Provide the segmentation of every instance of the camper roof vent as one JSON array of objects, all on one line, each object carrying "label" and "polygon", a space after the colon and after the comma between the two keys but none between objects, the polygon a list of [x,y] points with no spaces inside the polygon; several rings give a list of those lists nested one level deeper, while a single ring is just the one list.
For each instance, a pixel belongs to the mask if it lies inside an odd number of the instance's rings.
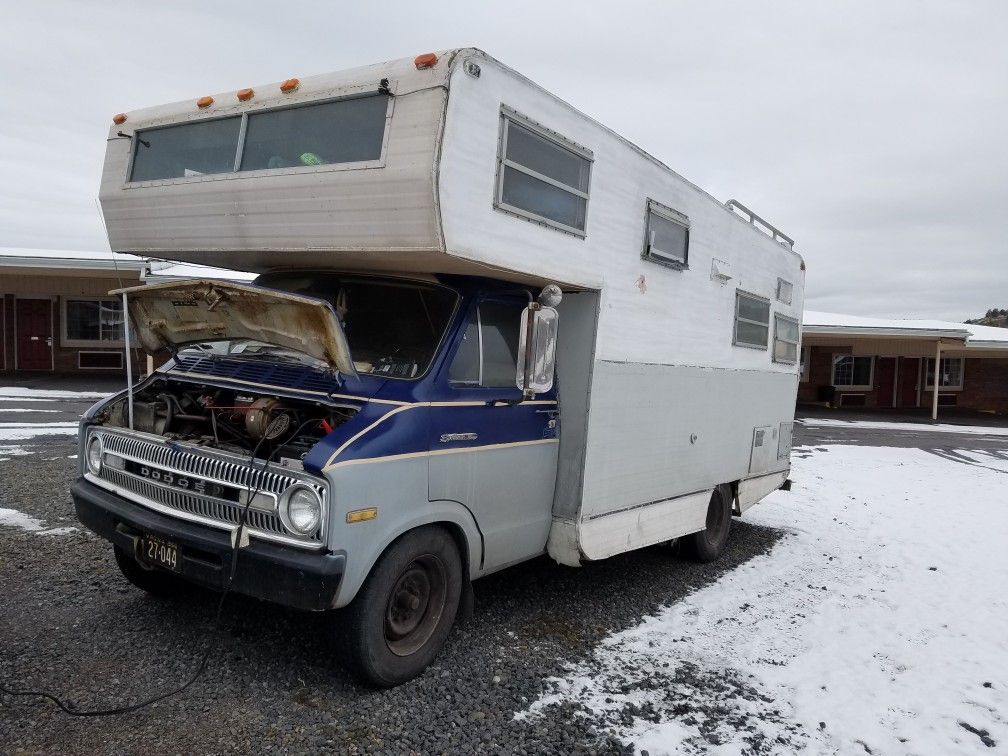
[{"label": "camper roof vent", "polygon": [[774,226],[734,199],[729,199],[725,204],[726,207],[741,217],[756,228],[768,235],[780,244],[789,249],[793,249],[794,241]]}]

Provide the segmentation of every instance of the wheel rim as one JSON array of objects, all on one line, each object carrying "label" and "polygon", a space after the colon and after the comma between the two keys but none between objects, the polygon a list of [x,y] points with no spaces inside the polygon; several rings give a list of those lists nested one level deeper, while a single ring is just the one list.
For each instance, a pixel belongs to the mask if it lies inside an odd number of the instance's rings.
[{"label": "wheel rim", "polygon": [[396,655],[405,656],[413,653],[425,644],[433,634],[444,610],[447,588],[447,571],[441,559],[433,555],[428,554],[416,558],[408,565],[399,577],[390,593],[385,612],[385,638],[389,649]]},{"label": "wheel rim", "polygon": [[717,491],[715,491],[710,502],[706,518],[706,532],[709,539],[716,540],[720,534],[726,518],[726,514],[721,497]]}]

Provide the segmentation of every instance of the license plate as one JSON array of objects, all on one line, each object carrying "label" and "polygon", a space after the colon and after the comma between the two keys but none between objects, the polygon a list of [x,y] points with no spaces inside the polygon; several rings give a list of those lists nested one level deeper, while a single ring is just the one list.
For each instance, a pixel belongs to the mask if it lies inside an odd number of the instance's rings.
[{"label": "license plate", "polygon": [[146,564],[159,567],[173,571],[178,571],[179,567],[178,558],[178,549],[177,544],[146,533],[138,542],[138,555]]}]

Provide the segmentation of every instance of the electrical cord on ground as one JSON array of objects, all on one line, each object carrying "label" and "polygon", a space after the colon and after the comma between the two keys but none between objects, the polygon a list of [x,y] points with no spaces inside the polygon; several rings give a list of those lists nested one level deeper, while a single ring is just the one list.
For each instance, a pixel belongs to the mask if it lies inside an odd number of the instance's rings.
[{"label": "electrical cord on ground", "polygon": [[[136,703],[107,709],[79,710],[69,701],[65,701],[49,691],[19,690],[9,688],[4,682],[0,682],[0,693],[17,697],[35,697],[48,700],[66,714],[78,717],[104,717],[132,713],[185,691],[198,680],[205,670],[215,645],[225,601],[231,589],[236,572],[240,547],[249,509],[254,498],[261,491],[267,467],[271,464],[274,456],[284,444],[278,444],[256,473],[255,458],[263,443],[268,439],[264,436],[255,447],[249,459],[250,473],[246,491],[247,499],[234,534],[229,575],[218,603],[213,622],[207,633],[209,640],[197,669],[187,681],[173,689]],[[288,439],[288,443],[312,423],[320,423],[316,418],[301,424]],[[252,481],[256,481],[256,490],[252,491]]]}]

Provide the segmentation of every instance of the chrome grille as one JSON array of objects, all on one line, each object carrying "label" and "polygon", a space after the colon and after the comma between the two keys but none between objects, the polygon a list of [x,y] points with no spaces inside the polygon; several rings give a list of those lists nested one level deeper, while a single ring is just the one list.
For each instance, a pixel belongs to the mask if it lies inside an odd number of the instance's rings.
[{"label": "chrome grille", "polygon": [[[272,465],[263,472],[261,460],[253,468],[247,460],[237,459],[216,451],[197,451],[170,441],[102,428],[91,432],[100,435],[105,455],[110,454],[181,475],[249,492],[259,492],[279,498],[284,491],[296,483],[309,486],[318,492],[323,502],[323,512],[319,529],[307,537],[288,531],[278,514],[248,507],[247,526],[251,534],[302,546],[317,546],[323,541],[326,518],[327,491],[323,482],[308,474],[278,469]],[[121,494],[141,503],[182,517],[229,529],[239,523],[244,508],[243,504],[157,482],[103,463],[97,478],[115,486]]]}]

